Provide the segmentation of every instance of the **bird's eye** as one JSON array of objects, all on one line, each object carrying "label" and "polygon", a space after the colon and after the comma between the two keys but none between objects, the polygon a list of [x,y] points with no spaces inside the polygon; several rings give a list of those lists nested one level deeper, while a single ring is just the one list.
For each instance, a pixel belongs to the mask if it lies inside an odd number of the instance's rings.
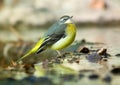
[{"label": "bird's eye", "polygon": [[63,22],[67,20],[68,19],[64,18],[60,20],[63,21]]},{"label": "bird's eye", "polygon": [[68,19],[64,18],[63,21],[66,21]]}]

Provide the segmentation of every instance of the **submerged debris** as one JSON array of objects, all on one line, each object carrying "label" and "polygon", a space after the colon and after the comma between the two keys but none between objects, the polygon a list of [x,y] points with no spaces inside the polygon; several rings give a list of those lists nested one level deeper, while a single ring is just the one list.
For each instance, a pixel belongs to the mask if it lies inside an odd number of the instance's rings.
[{"label": "submerged debris", "polygon": [[108,58],[108,56],[111,56],[107,53],[107,49],[105,48],[101,48],[101,49],[93,51],[93,52],[89,54],[86,58],[91,62],[95,63],[99,62],[104,58]]}]

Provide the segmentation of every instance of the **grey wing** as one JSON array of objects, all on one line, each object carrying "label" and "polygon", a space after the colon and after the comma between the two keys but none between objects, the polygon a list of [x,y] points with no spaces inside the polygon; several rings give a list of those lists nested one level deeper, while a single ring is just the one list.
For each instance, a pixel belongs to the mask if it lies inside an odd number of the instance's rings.
[{"label": "grey wing", "polygon": [[44,35],[45,36],[51,35],[55,33],[58,34],[56,33],[60,33],[64,32],[67,25],[65,24],[61,24],[58,22],[56,22],[56,23],[52,25]]},{"label": "grey wing", "polygon": [[45,49],[53,44],[62,38],[66,36],[65,33],[65,31],[66,25],[63,25],[55,24],[49,28],[47,32],[47,33],[43,36],[47,38],[44,39],[44,41],[40,47],[39,48],[37,52],[37,54],[45,50]]}]

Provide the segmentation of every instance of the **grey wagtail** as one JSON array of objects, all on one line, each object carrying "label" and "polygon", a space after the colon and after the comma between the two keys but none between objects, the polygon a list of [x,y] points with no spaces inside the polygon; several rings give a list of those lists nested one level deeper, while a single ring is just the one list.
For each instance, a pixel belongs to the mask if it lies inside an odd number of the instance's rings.
[{"label": "grey wagtail", "polygon": [[66,16],[62,16],[56,23],[51,26],[48,30],[36,44],[31,50],[17,61],[18,62],[22,60],[24,58],[31,54],[36,53],[36,54],[40,53],[45,50],[49,48],[55,50],[60,50],[67,47],[68,46],[74,41],[76,34],[76,27],[74,23],[72,21],[72,16],[68,16],[64,15]]}]

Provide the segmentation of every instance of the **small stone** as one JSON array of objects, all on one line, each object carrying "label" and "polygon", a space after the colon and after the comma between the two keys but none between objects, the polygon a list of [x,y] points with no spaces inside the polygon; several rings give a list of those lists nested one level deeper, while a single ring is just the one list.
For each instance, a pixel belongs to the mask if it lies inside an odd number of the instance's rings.
[{"label": "small stone", "polygon": [[116,54],[115,56],[120,57],[120,54]]},{"label": "small stone", "polygon": [[103,82],[104,81],[108,83],[110,83],[112,80],[113,79],[109,76],[105,76],[107,77],[103,78]]},{"label": "small stone", "polygon": [[76,60],[76,63],[79,64],[81,62],[78,60]]},{"label": "small stone", "polygon": [[115,75],[120,75],[120,68],[118,67],[119,68],[115,68],[111,70],[111,73]]},{"label": "small stone", "polygon": [[105,59],[102,60],[106,62],[108,61],[105,57]]},{"label": "small stone", "polygon": [[84,53],[86,54],[90,52],[90,50],[86,47],[84,47],[80,49],[79,52]]},{"label": "small stone", "polygon": [[102,58],[103,57],[96,52],[92,52],[94,53],[90,54],[85,58],[89,59],[87,60],[93,63],[96,63],[102,59]]},{"label": "small stone", "polygon": [[105,58],[107,58],[111,55],[107,53],[107,49],[106,48],[102,48],[98,50],[97,53]]},{"label": "small stone", "polygon": [[98,79],[100,77],[96,74],[91,74],[93,75],[89,75],[89,79],[93,80],[94,79]]}]

